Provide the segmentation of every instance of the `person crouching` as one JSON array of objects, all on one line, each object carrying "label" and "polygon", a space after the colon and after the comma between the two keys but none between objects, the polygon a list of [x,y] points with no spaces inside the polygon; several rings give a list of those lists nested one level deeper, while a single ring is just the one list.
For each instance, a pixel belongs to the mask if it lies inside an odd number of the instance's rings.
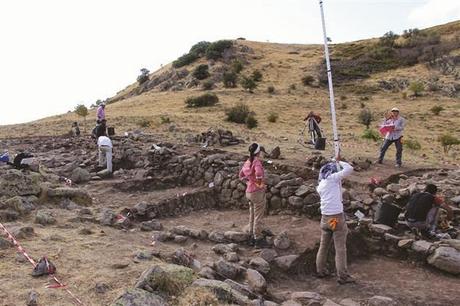
[{"label": "person crouching", "polygon": [[262,230],[261,221],[264,215],[266,204],[266,194],[265,196],[266,186],[264,180],[264,171],[262,163],[260,159],[260,154],[265,152],[264,148],[256,143],[254,143],[249,146],[249,152],[250,154],[248,159],[244,164],[239,173],[239,178],[243,180],[247,180],[246,197],[249,202],[249,233],[251,237],[251,242],[257,247],[262,246],[264,239],[262,235]]},{"label": "person crouching", "polygon": [[316,259],[317,273],[318,278],[322,278],[330,275],[326,268],[327,256],[332,240],[334,241],[335,253],[335,262],[337,274],[339,284],[354,283],[354,279],[348,274],[347,267],[347,255],[346,244],[348,229],[343,209],[341,182],[343,178],[349,175],[353,172],[353,167],[349,164],[340,160],[338,156],[338,162],[329,162],[320,169],[319,180],[319,184],[317,190],[320,196],[320,205],[322,217],[320,225],[322,234],[319,248]]},{"label": "person crouching", "polygon": [[107,171],[111,174],[113,169],[112,168],[112,142],[109,137],[107,137],[105,132],[100,136],[99,136],[97,141],[99,152],[99,164],[100,168],[105,166]]}]

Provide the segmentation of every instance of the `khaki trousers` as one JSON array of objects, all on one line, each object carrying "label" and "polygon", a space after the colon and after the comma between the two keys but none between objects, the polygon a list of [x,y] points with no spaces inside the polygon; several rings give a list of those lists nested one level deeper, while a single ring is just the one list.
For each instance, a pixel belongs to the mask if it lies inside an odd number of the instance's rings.
[{"label": "khaki trousers", "polygon": [[320,245],[316,259],[317,273],[321,274],[325,272],[328,253],[332,241],[333,239],[335,250],[335,264],[337,272],[337,276],[340,278],[345,278],[348,276],[347,267],[347,256],[346,243],[348,231],[348,228],[343,214],[338,214],[336,215],[328,216],[324,215],[322,216],[320,225],[322,232]]},{"label": "khaki trousers", "polygon": [[108,146],[99,146],[99,166],[102,167],[106,166],[106,169],[110,172],[112,172],[112,148]]},{"label": "khaki trousers", "polygon": [[256,240],[261,233],[262,229],[262,223],[261,221],[264,215],[265,211],[266,202],[265,191],[263,190],[250,193],[246,192],[246,197],[249,201],[249,234],[253,236]]}]

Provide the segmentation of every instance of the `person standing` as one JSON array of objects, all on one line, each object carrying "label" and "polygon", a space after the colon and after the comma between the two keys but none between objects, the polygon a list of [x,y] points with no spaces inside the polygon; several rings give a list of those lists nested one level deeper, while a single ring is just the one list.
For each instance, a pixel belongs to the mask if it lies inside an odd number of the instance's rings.
[{"label": "person standing", "polygon": [[246,197],[249,202],[249,233],[251,237],[251,242],[257,247],[262,246],[264,239],[261,233],[262,231],[261,221],[265,213],[266,199],[265,190],[266,192],[266,186],[264,180],[264,171],[262,163],[260,159],[262,154],[266,152],[258,143],[254,143],[249,146],[249,152],[250,154],[248,159],[244,164],[239,173],[239,178],[243,180],[247,180]]},{"label": "person standing", "polygon": [[112,142],[109,137],[106,136],[106,133],[104,133],[100,136],[99,136],[97,141],[99,152],[99,166],[102,167],[106,166],[106,170],[107,169],[109,173],[112,173],[113,168],[112,167]]},{"label": "person standing", "polygon": [[106,120],[105,115],[105,103],[101,103],[99,107],[97,109],[97,114],[96,112],[97,118],[97,123],[101,123],[103,121],[101,120]]},{"label": "person standing", "polygon": [[400,116],[398,107],[392,108],[389,116],[385,120],[381,126],[380,131],[386,136],[380,150],[380,154],[377,163],[382,164],[386,152],[389,147],[394,143],[396,147],[396,167],[400,168],[402,165],[402,152],[403,150],[402,139],[406,121],[403,117]]},{"label": "person standing", "polygon": [[320,196],[320,207],[322,216],[320,225],[322,234],[319,249],[316,258],[317,277],[322,278],[330,275],[326,268],[327,258],[332,239],[333,240],[335,249],[335,263],[339,285],[340,284],[352,283],[356,281],[348,274],[347,267],[347,255],[346,244],[348,229],[343,209],[341,182],[343,178],[349,175],[353,172],[353,167],[349,164],[340,160],[340,155],[337,162],[329,162],[320,169],[319,180],[319,184],[317,190]]}]

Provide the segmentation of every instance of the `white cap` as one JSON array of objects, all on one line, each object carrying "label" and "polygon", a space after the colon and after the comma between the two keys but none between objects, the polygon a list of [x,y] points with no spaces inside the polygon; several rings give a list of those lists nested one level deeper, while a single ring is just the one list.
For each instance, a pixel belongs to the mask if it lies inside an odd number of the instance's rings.
[{"label": "white cap", "polygon": [[391,110],[391,112],[396,111],[394,112],[399,112],[399,109],[395,107],[394,106]]}]

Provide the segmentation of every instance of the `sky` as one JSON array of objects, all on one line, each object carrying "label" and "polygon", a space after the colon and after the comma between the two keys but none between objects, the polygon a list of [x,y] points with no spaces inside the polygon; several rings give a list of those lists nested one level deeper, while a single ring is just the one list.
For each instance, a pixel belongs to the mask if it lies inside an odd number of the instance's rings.
[{"label": "sky", "polygon": [[[306,44],[323,42],[319,5],[317,0],[158,0],[16,0],[18,1],[0,1],[0,125],[25,122],[73,110],[78,103],[89,106],[97,100],[113,96],[118,91],[135,81],[140,69],[144,67],[154,71],[185,53],[198,41],[211,41],[244,37],[249,40]],[[397,33],[410,28],[423,28],[460,19],[460,0],[324,0],[327,33],[334,43],[377,37],[391,30]]]}]

